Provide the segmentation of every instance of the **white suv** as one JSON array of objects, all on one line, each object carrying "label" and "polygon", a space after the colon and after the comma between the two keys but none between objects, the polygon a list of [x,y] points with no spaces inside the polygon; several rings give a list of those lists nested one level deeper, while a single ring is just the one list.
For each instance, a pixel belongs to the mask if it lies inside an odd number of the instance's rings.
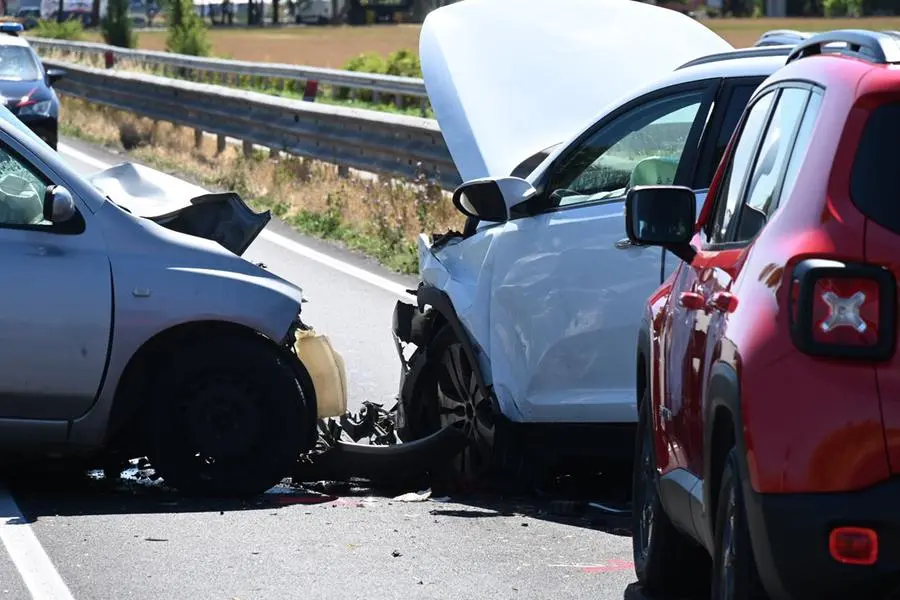
[{"label": "white suv", "polygon": [[[680,184],[696,189],[699,206],[748,98],[762,81],[786,62],[789,45],[736,50],[701,24],[675,12],[638,2],[560,0],[554,14],[535,23],[524,10],[508,11],[507,0],[469,0],[432,11],[422,27],[420,50],[427,89],[446,141],[464,182],[454,193],[454,205],[469,218],[464,232],[420,237],[420,280],[416,306],[399,301],[395,309],[393,330],[403,366],[398,412],[399,433],[406,440],[421,439],[448,425],[460,427],[470,441],[449,470],[456,484],[469,483],[514,456],[517,466],[550,457],[588,456],[631,461],[636,419],[634,349],[644,302],[678,263],[659,248],[635,247],[626,237],[623,215],[626,190],[640,184]],[[640,43],[633,32],[642,29]]]}]

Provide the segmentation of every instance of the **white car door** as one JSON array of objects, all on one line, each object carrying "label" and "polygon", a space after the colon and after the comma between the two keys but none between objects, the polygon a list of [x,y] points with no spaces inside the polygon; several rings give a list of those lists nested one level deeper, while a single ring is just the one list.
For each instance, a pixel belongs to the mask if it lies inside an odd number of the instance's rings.
[{"label": "white car door", "polygon": [[716,89],[717,81],[677,86],[640,97],[607,117],[569,146],[538,184],[541,195],[535,214],[508,222],[492,247],[494,262],[490,316],[491,322],[490,353],[494,387],[503,405],[515,404],[521,420],[532,422],[632,422],[635,417],[634,387],[636,338],[646,299],[662,281],[662,249],[630,246],[624,229],[624,204],[626,189],[637,184],[689,184],[698,145]]},{"label": "white car door", "polygon": [[102,232],[84,219],[90,212],[75,198],[78,213],[67,222],[54,224],[43,219],[44,194],[53,181],[0,139],[0,339],[0,418],[39,419],[69,419],[81,415],[93,404],[100,386],[106,364],[113,313],[110,266]]}]

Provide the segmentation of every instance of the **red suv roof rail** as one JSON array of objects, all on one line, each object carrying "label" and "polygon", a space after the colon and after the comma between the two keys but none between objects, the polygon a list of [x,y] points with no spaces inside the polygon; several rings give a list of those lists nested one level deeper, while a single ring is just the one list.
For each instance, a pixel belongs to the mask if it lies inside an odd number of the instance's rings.
[{"label": "red suv roof rail", "polygon": [[853,29],[846,29],[821,33],[811,37],[796,46],[787,59],[786,64],[805,57],[826,53],[832,53],[850,56],[878,64],[891,64],[900,63],[900,32],[892,31],[876,31]]}]

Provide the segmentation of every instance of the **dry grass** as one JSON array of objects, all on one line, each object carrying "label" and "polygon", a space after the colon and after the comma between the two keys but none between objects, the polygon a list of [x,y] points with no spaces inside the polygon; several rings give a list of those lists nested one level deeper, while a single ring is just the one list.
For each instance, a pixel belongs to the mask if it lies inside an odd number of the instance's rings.
[{"label": "dry grass", "polygon": [[[289,63],[324,67],[341,68],[351,58],[363,52],[375,52],[385,55],[402,48],[418,50],[419,24],[382,24],[356,27],[346,26],[296,27],[251,29],[237,28],[233,29],[213,28],[210,32],[214,55],[246,60]],[[802,18],[782,19],[710,19],[703,22],[738,48],[751,45],[764,31],[781,28],[817,31],[847,27],[873,29],[900,29],[900,17],[888,18],[838,19],[806,19]],[[139,44],[142,48],[160,50],[164,49],[165,31],[155,32],[144,32],[139,35]],[[85,37],[91,41],[100,41],[98,34],[91,32]]]},{"label": "dry grass", "polygon": [[222,154],[217,154],[215,140],[207,135],[200,149],[194,147],[194,131],[162,123],[154,124],[151,120],[64,97],[62,110],[64,133],[110,147],[129,148],[133,158],[214,189],[234,190],[255,207],[270,209],[277,216],[304,233],[336,241],[374,257],[390,268],[407,273],[416,273],[415,240],[418,233],[462,228],[463,220],[437,186],[341,177],[333,165],[294,157],[272,158],[265,152],[255,152],[252,157],[244,157],[238,147],[228,146]]},{"label": "dry grass", "polygon": [[[374,52],[385,56],[394,51],[404,48],[418,50],[419,25],[407,24],[351,27],[347,26],[295,27],[254,29],[238,28],[211,28],[209,34],[212,45],[212,53],[216,56],[250,61],[275,62],[342,69],[348,60],[364,52]],[[165,31],[139,33],[139,46],[144,49],[164,50]],[[84,37],[89,41],[102,41],[97,33],[91,32]]]},{"label": "dry grass", "polygon": [[900,17],[854,18],[836,18],[832,19],[818,18],[758,19],[711,19],[703,22],[736,47],[746,47],[752,45],[764,31],[779,29],[793,29],[803,31],[821,31],[846,28],[858,28],[875,30],[900,29]]}]

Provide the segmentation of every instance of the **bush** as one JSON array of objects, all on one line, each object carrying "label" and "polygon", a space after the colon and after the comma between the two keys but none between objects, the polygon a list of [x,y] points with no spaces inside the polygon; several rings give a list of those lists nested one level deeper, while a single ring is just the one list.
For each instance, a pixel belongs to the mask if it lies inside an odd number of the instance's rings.
[{"label": "bush", "polygon": [[128,0],[110,0],[108,7],[107,14],[101,21],[101,29],[103,38],[107,44],[125,48],[135,48],[137,44],[137,37],[133,31],[132,21],[129,16],[129,4]]},{"label": "bush", "polygon": [[825,17],[857,17],[862,15],[862,0],[824,0],[823,5]]},{"label": "bush", "polygon": [[[386,60],[381,56],[372,52],[363,53],[351,59],[345,64],[344,69],[350,71],[381,74],[408,77],[422,77],[420,60],[416,53],[407,49],[401,49],[390,54]],[[373,102],[372,92],[357,90],[357,99],[364,102]],[[346,89],[339,89],[336,97],[347,100],[350,91]],[[384,95],[380,98],[382,103],[387,104],[396,102],[393,96]],[[414,98],[410,102],[417,102]]]},{"label": "bush", "polygon": [[371,73],[385,73],[387,66],[383,57],[373,52],[365,52],[349,60],[344,67],[345,70],[351,71]]},{"label": "bush", "polygon": [[390,54],[388,58],[385,73],[391,75],[408,77],[421,78],[422,74],[420,61],[418,55],[412,51],[407,49],[402,49]]},{"label": "bush", "polygon": [[70,40],[76,41],[84,39],[84,30],[81,22],[75,19],[59,22],[41,19],[32,31],[32,35],[35,37],[51,39]]},{"label": "bush", "polygon": [[198,56],[209,56],[211,45],[207,37],[207,28],[197,13],[191,0],[172,0],[168,17],[169,23],[165,49],[170,52]]}]

